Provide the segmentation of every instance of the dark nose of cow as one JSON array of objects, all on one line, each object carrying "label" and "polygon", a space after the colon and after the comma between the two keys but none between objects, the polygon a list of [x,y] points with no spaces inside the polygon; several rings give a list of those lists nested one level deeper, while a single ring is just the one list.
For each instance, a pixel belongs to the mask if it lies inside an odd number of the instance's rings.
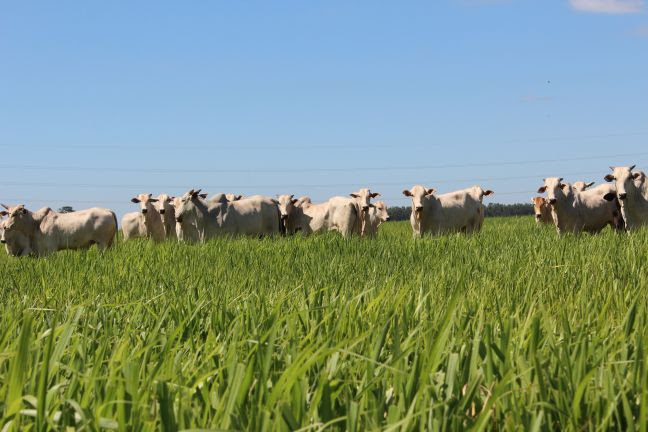
[{"label": "dark nose of cow", "polygon": [[386,221],[390,221],[390,217],[388,215],[386,218]]},{"label": "dark nose of cow", "polygon": [[147,209],[143,209],[141,210],[142,214],[146,214],[147,213]]},{"label": "dark nose of cow", "polygon": [[362,209],[364,212],[367,212],[369,208],[369,206],[363,206]]},{"label": "dark nose of cow", "polygon": [[536,219],[540,219],[541,217],[541,215],[540,214],[536,214],[535,217]]},{"label": "dark nose of cow", "polygon": [[554,204],[555,204],[557,200],[555,199],[557,198],[551,198],[550,200],[549,198],[549,203],[553,205]]},{"label": "dark nose of cow", "polygon": [[182,217],[177,217],[176,220],[176,222],[181,223],[182,223]]},{"label": "dark nose of cow", "polygon": [[421,212],[423,209],[423,207],[421,206],[417,206],[415,209],[416,212]]},{"label": "dark nose of cow", "polygon": [[165,214],[165,210],[163,209],[162,209],[158,212],[163,215]]},{"label": "dark nose of cow", "polygon": [[619,199],[621,200],[625,200],[627,196],[627,194],[625,193],[622,193],[618,194]]},{"label": "dark nose of cow", "polygon": [[280,218],[282,219],[280,220],[285,220],[287,219],[287,215],[283,214],[281,214]]},{"label": "dark nose of cow", "polygon": [[6,240],[4,239],[0,239],[0,243],[2,244],[6,244]]}]

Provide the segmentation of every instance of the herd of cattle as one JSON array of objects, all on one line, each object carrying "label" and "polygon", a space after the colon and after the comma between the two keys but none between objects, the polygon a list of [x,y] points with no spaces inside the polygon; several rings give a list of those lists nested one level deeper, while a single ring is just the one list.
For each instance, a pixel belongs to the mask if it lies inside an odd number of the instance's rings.
[{"label": "herd of cattle", "polygon": [[[262,236],[304,234],[335,231],[346,237],[353,235],[373,237],[382,223],[390,219],[383,201],[371,202],[379,194],[363,188],[347,197],[334,197],[323,203],[313,204],[308,196],[295,199],[293,195],[280,195],[276,199],[258,195],[246,197],[230,194],[217,194],[210,198],[199,190],[190,190],[181,197],[173,197],[163,194],[153,198],[151,194],[141,194],[130,200],[140,206],[139,211],[125,214],[121,224],[124,240],[146,236],[156,242],[171,240],[187,242],[201,242],[217,236],[230,235]],[[553,223],[559,233],[584,231],[594,233],[609,225],[618,230],[631,230],[648,223],[648,186],[644,172],[632,172],[635,166],[615,168],[605,178],[609,183],[590,189],[593,183],[565,183],[562,178],[547,178],[538,191],[548,196],[532,198],[538,224]],[[85,249],[96,243],[101,250],[110,247],[116,238],[118,225],[115,213],[107,209],[95,208],[69,213],[58,213],[47,207],[34,212],[27,210],[23,205],[11,206],[3,205],[0,217],[9,216],[0,222],[0,239],[10,256],[44,256],[62,249]],[[472,233],[481,230],[485,214],[483,198],[494,193],[478,186],[438,195],[435,189],[417,185],[402,192],[413,202],[410,220],[414,236],[459,232]]]}]

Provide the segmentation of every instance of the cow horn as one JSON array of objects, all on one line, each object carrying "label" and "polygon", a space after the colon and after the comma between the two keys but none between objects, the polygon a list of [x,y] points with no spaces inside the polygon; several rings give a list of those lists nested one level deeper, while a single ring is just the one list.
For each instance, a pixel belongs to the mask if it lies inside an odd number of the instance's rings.
[{"label": "cow horn", "polygon": [[0,203],[1,206],[8,210],[9,210],[9,207],[7,205],[3,204]]},{"label": "cow horn", "polygon": [[629,168],[631,172],[636,166],[636,163],[635,165],[633,165]]}]

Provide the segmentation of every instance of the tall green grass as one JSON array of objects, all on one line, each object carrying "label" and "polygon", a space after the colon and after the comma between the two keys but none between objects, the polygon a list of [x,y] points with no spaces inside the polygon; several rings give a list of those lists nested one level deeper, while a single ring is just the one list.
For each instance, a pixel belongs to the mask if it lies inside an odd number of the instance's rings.
[{"label": "tall green grass", "polygon": [[603,234],[558,237],[553,230],[536,228],[531,218],[487,219],[483,233],[413,240],[408,222],[383,225],[377,240],[345,239],[335,235],[266,239],[218,239],[203,245],[153,244],[145,241],[121,242],[109,252],[62,252],[45,259],[0,258],[0,411],[3,429],[45,431],[70,426],[80,430],[357,430],[645,430],[648,423],[648,376],[646,365],[648,270],[648,231],[620,235],[606,230]]}]

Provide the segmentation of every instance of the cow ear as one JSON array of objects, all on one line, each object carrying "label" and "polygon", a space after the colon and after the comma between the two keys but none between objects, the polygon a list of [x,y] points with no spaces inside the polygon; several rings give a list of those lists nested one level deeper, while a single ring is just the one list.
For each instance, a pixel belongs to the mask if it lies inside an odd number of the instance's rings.
[{"label": "cow ear", "polygon": [[8,212],[3,210],[4,211],[0,211],[0,216],[7,216],[9,213]]},{"label": "cow ear", "polygon": [[410,192],[410,191],[406,189],[407,190],[403,190],[402,193],[403,195],[411,197],[412,196],[414,195]]},{"label": "cow ear", "polygon": [[4,204],[0,204],[1,206],[7,210],[9,210],[9,207],[8,206]]},{"label": "cow ear", "polygon": [[638,173],[633,173],[632,177],[634,178],[632,179],[636,179],[635,180],[641,177],[641,173],[637,172]]},{"label": "cow ear", "polygon": [[354,193],[350,193],[349,195],[354,198],[358,198],[360,196]]},{"label": "cow ear", "polygon": [[203,199],[204,199],[209,195],[206,193],[202,193],[204,194],[198,194],[199,197]]},{"label": "cow ear", "polygon": [[380,193],[371,193],[370,196],[372,198],[376,198],[374,197],[380,196]]},{"label": "cow ear", "polygon": [[547,187],[546,186],[542,186],[536,191],[539,193],[544,193],[546,191]]},{"label": "cow ear", "polygon": [[240,200],[242,199],[242,195],[236,195],[234,199],[236,201]]},{"label": "cow ear", "polygon": [[608,175],[604,176],[604,180],[607,182],[612,182],[614,180],[614,176],[611,174],[606,174]]},{"label": "cow ear", "polygon": [[293,204],[297,203],[298,199],[291,199],[291,203]]},{"label": "cow ear", "polygon": [[370,203],[369,206],[371,208],[375,208],[375,205]]},{"label": "cow ear", "polygon": [[430,195],[436,192],[436,189],[432,188],[430,188],[426,190],[426,194]]},{"label": "cow ear", "polygon": [[175,197],[168,197],[166,201],[171,203],[171,201],[172,203],[174,199],[175,201]]},{"label": "cow ear", "polygon": [[586,184],[585,185],[586,188],[588,188],[595,184],[595,181],[591,181],[593,182],[590,182]]},{"label": "cow ear", "polygon": [[485,192],[484,190],[484,195],[487,196],[494,194],[494,191],[490,190],[486,190]]},{"label": "cow ear", "polygon": [[133,203],[139,203],[140,201],[139,199],[135,197],[136,198],[132,198],[131,201]]},{"label": "cow ear", "polygon": [[617,194],[610,192],[606,194],[602,197],[607,201],[611,201],[610,202],[614,200]]},{"label": "cow ear", "polygon": [[568,186],[569,185],[565,184],[560,183],[559,186],[561,189],[565,190]]},{"label": "cow ear", "polygon": [[158,201],[158,199],[154,198],[149,198],[149,202],[153,202],[154,203]]}]

